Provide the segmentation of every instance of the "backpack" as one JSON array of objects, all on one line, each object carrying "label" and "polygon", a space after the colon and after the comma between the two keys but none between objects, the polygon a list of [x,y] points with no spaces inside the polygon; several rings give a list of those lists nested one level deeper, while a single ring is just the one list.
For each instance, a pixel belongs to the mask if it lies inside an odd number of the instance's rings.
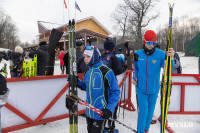
[{"label": "backpack", "polygon": [[105,54],[107,55],[101,58],[101,59],[104,65],[105,65],[111,69],[112,69],[112,64],[111,57],[115,55],[112,53],[108,53],[110,54]]},{"label": "backpack", "polygon": [[180,65],[179,66],[177,69],[177,73],[180,74],[182,73],[182,68],[179,55],[176,53],[174,54],[174,58],[178,59]]},{"label": "backpack", "polygon": [[118,60],[119,67],[120,69],[123,68],[125,61],[123,54],[116,54],[116,56]]}]

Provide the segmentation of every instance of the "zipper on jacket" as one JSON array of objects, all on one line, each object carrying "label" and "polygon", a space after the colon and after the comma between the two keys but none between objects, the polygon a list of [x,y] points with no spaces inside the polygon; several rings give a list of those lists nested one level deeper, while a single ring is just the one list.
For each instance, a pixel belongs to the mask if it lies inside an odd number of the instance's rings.
[{"label": "zipper on jacket", "polygon": [[148,75],[148,70],[147,72],[148,68],[147,70],[148,59],[148,55],[147,54],[146,67],[146,75],[147,73],[146,82],[146,86],[145,95],[147,91],[147,87]]},{"label": "zipper on jacket", "polygon": [[157,77],[156,79],[156,89],[157,87]]}]

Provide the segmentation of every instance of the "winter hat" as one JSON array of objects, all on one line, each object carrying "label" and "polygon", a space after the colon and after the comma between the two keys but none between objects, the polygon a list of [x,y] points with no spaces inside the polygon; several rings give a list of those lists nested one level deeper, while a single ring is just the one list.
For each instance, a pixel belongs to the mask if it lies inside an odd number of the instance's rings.
[{"label": "winter hat", "polygon": [[43,41],[39,43],[39,46],[46,45],[48,43],[45,41]]},{"label": "winter hat", "polygon": [[94,52],[94,49],[90,50],[84,50],[84,54],[90,56],[91,58]]},{"label": "winter hat", "polygon": [[16,46],[15,49],[15,53],[18,53],[23,54],[23,48],[19,46]]},{"label": "winter hat", "polygon": [[104,43],[104,49],[107,50],[113,50],[115,46],[115,44],[113,40],[106,38],[106,41]]},{"label": "winter hat", "polygon": [[77,40],[76,42],[76,46],[83,46],[84,44],[84,42],[80,40]]},{"label": "winter hat", "polygon": [[88,55],[92,57],[90,61],[90,62],[86,65],[91,66],[95,64],[100,60],[101,55],[98,49],[99,48],[93,47],[95,46],[90,46],[94,48],[91,50],[84,50],[84,54]]},{"label": "winter hat", "polygon": [[146,41],[155,42],[157,41],[157,37],[156,33],[152,30],[147,30],[144,35],[144,43],[145,45]]}]

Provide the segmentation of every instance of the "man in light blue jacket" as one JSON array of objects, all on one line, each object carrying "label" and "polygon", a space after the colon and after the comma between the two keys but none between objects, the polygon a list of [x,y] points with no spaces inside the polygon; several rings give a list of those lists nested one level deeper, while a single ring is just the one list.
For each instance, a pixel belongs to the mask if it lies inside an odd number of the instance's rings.
[{"label": "man in light blue jacket", "polygon": [[[143,49],[137,51],[134,56],[134,60],[135,76],[133,82],[134,85],[137,86],[137,95],[139,107],[138,121],[137,130],[140,133],[147,133],[149,129],[154,111],[160,87],[160,72],[162,67],[164,67],[165,55],[174,57],[174,52],[173,48],[170,48],[166,53],[163,51],[154,47],[156,45],[157,37],[155,32],[151,30],[147,30],[145,33],[144,38],[144,42]],[[173,66],[174,62],[172,59],[172,64]]]}]

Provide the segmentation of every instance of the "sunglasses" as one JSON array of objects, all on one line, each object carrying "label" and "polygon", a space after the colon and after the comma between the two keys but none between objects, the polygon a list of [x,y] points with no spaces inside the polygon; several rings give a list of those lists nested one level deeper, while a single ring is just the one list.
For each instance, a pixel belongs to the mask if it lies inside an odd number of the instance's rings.
[{"label": "sunglasses", "polygon": [[148,41],[145,40],[147,45],[149,45],[153,44],[154,47],[156,44],[156,42],[152,42]]},{"label": "sunglasses", "polygon": [[86,45],[85,50],[93,50],[95,48],[92,46],[87,46]]}]

